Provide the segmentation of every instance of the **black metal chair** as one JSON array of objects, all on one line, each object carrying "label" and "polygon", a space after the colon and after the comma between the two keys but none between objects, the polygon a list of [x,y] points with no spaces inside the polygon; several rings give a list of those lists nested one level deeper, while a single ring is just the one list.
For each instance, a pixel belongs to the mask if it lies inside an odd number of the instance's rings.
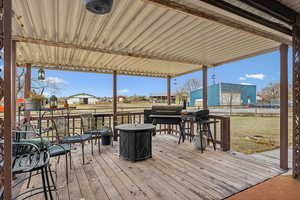
[{"label": "black metal chair", "polygon": [[[18,199],[24,197],[21,199],[26,199],[39,194],[44,193],[44,198],[47,200],[50,198],[52,200],[53,198],[52,191],[55,191],[56,189],[52,173],[50,167],[49,160],[50,162],[50,155],[48,151],[43,150],[41,151],[38,146],[31,143],[17,142],[13,142],[12,173],[14,175],[26,173],[39,172],[34,175],[41,175],[42,181],[42,187],[34,188],[26,191],[15,196],[13,199]],[[17,181],[13,186],[13,188],[22,183],[26,180],[32,177],[31,173],[30,176]],[[4,162],[2,159],[0,162],[0,166],[3,167]],[[4,140],[0,140],[0,144],[4,144]],[[52,185],[50,185],[50,179],[51,177]],[[50,173],[50,178],[48,177]]]},{"label": "black metal chair", "polygon": [[[90,134],[76,134],[75,132],[75,135],[67,135],[68,132],[67,129],[68,128],[66,119],[64,118],[66,117],[59,117],[52,119],[53,125],[53,127],[56,133],[56,137],[57,141],[60,145],[60,147],[63,147],[63,145],[69,145],[70,161],[70,168],[71,166],[71,157],[72,159],[71,152],[71,146],[72,144],[81,143],[82,147],[82,156],[83,164],[85,164],[84,149],[84,144],[86,141],[90,141],[92,139],[92,135]],[[57,151],[55,151],[54,150],[53,155],[59,154],[54,152],[56,152]]]},{"label": "black metal chair", "polygon": [[[38,129],[29,123],[25,123],[27,124],[20,125],[16,135],[16,141],[17,141],[34,144],[43,150],[49,150],[50,157],[58,157],[58,162],[60,157],[61,156],[65,155],[66,169],[66,173],[67,185],[68,183],[68,154],[72,153],[71,152],[71,149],[69,145],[65,144],[59,144],[55,142],[58,142],[54,139],[53,141],[53,136],[49,137],[50,136],[47,137],[43,136],[43,134],[52,130],[52,128],[45,129],[44,128],[40,134],[38,130]],[[34,136],[38,136],[36,137],[28,138],[26,135],[31,133]],[[30,178],[27,185],[27,189],[28,188],[30,183]],[[50,140],[51,138],[52,137],[52,140]]]},{"label": "black metal chair", "polygon": [[210,125],[213,124],[217,123],[217,121],[209,120],[209,112],[206,112],[208,113],[197,120],[197,121],[199,136],[200,138],[201,152],[203,152],[203,144],[202,139],[205,134],[207,141],[208,145],[210,141],[213,143],[213,147],[215,151],[216,149],[216,143],[214,138],[213,138],[211,130]]},{"label": "black metal chair", "polygon": [[[94,141],[98,143],[98,149],[99,153],[101,152],[100,147],[100,139],[104,136],[108,136],[110,139],[110,143],[113,147],[113,142],[112,140],[113,136],[112,129],[109,127],[104,126],[104,122],[99,124],[101,125],[99,129],[97,129],[97,122],[95,121],[95,117],[91,114],[82,114],[81,117],[81,131],[83,134],[87,134],[92,135],[92,140],[96,140]],[[92,153],[93,155],[93,142],[91,142]]]}]

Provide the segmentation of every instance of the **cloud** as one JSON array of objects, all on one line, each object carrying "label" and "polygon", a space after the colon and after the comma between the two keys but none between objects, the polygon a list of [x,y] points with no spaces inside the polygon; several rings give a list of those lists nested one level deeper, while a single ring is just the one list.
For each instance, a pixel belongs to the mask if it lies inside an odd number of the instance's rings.
[{"label": "cloud", "polygon": [[239,80],[246,80],[246,78],[244,77],[240,77]]},{"label": "cloud", "polygon": [[60,84],[65,83],[63,84],[67,83],[64,79],[57,77],[49,77],[47,78],[43,81],[51,84]]},{"label": "cloud", "polygon": [[239,83],[242,85],[254,85],[256,84],[248,83]]},{"label": "cloud", "polygon": [[119,92],[117,93],[124,94],[129,92],[129,90],[127,89],[122,89],[117,91]]},{"label": "cloud", "polygon": [[247,74],[246,73],[245,78],[253,79],[257,79],[262,80],[265,78],[265,75],[261,73],[257,74]]}]

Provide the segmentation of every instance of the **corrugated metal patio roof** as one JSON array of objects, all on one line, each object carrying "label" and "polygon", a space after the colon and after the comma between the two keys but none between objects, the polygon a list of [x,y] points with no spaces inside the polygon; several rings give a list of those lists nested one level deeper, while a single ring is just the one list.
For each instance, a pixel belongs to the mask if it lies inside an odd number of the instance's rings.
[{"label": "corrugated metal patio roof", "polygon": [[[206,18],[180,12],[145,1],[139,0],[114,0],[114,6],[111,14],[105,15],[94,15],[85,9],[82,0],[13,0],[14,15],[13,26],[13,38],[19,40],[17,48],[17,61],[20,65],[28,63],[50,69],[93,72],[110,73],[116,70],[120,74],[160,77],[173,77],[200,70],[204,64],[211,67],[252,56],[276,50],[282,42],[291,44],[291,37],[246,20],[196,0],[176,1],[210,15],[214,15],[236,23],[241,23],[257,30],[257,34],[231,27],[223,23],[213,21]],[[270,38],[263,37],[270,34]]]}]

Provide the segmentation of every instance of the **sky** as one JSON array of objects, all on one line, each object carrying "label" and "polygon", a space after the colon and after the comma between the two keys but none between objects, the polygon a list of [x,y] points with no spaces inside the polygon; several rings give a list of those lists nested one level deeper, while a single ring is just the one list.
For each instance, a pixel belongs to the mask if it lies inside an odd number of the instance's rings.
[{"label": "sky", "polygon": [[[279,50],[271,53],[266,54],[246,59],[219,66],[208,70],[208,83],[209,85],[213,84],[212,76],[214,73],[216,78],[215,82],[217,83],[221,82],[232,83],[255,84],[257,87],[257,91],[259,91],[270,83],[280,82],[280,59]],[[79,93],[86,93],[94,95],[98,97],[112,96],[112,75],[108,74],[83,73],[79,72],[55,71],[51,70],[45,70],[46,74],[46,81],[51,82],[55,82],[61,88],[59,94],[55,95],[65,97]],[[118,75],[118,95],[130,96],[131,95],[144,95],[146,96],[153,93],[166,93],[167,79],[157,78],[126,76]],[[193,78],[202,80],[202,71],[193,73],[177,77],[176,78],[176,82],[173,78],[171,84],[172,92],[176,91],[176,87],[180,87],[186,80]],[[289,48],[289,80],[291,80],[292,69],[291,65],[292,57],[292,52]],[[32,70],[32,77],[37,77],[37,70]],[[3,67],[3,63],[1,59],[0,64]]]}]

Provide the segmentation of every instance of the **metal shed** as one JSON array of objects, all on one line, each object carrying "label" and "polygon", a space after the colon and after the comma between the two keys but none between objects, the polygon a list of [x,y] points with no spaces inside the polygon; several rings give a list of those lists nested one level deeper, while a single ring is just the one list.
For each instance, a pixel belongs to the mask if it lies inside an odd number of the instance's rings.
[{"label": "metal shed", "polygon": [[70,96],[67,98],[68,104],[96,104],[98,102],[98,98],[96,96],[84,93],[79,93],[81,94],[77,94]]},{"label": "metal shed", "polygon": [[[256,85],[237,84],[229,83],[220,83],[209,86],[208,87],[208,106],[212,106],[233,105],[241,105],[256,104]],[[193,106],[201,106],[196,104],[198,103],[196,102],[201,102],[201,99],[203,99],[203,89],[202,88],[191,91],[189,98],[190,105]]]}]

